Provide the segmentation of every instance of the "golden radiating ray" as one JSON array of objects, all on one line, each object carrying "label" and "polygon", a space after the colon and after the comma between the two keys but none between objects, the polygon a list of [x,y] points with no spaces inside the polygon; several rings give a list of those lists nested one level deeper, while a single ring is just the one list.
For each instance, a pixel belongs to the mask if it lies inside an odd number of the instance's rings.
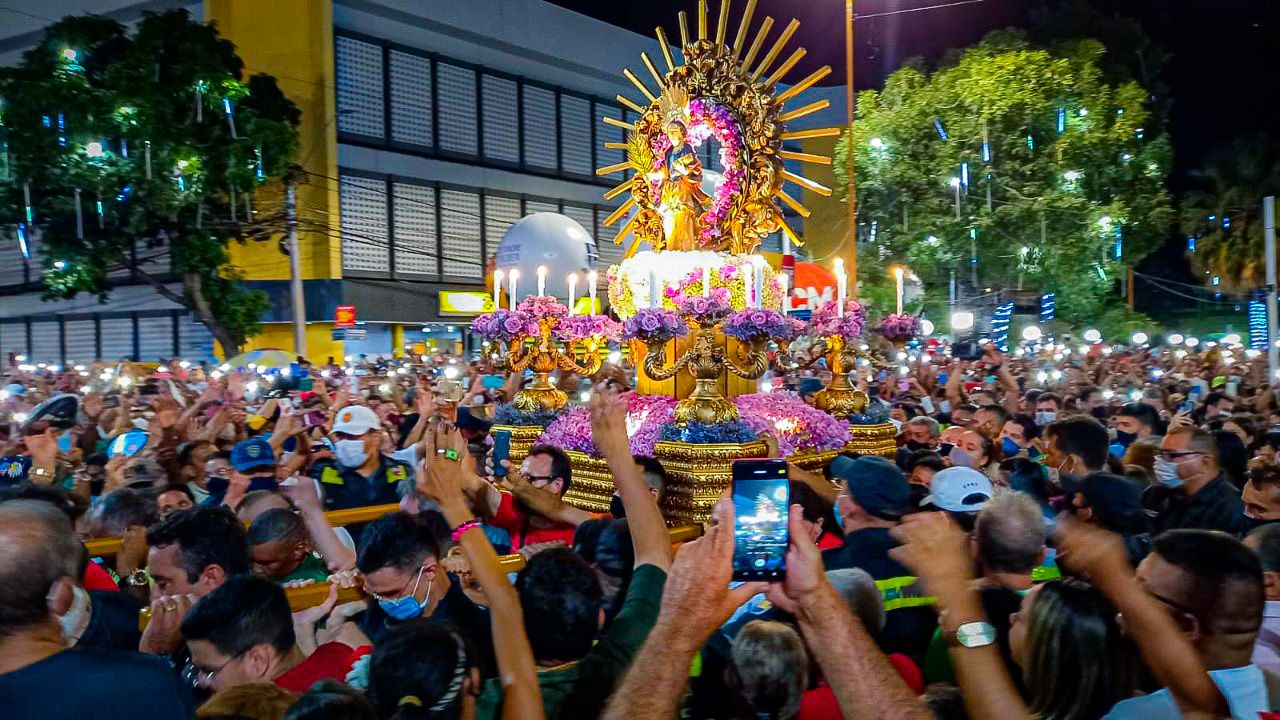
[{"label": "golden radiating ray", "polygon": [[596,175],[600,176],[607,175],[624,170],[631,167],[629,160],[602,167],[596,169]]},{"label": "golden radiating ray", "polygon": [[788,194],[780,187],[775,194],[788,206],[803,218],[809,218],[811,211]]},{"label": "golden radiating ray", "polygon": [[802,247],[804,244],[802,240],[798,237],[792,228],[784,221],[779,221],[779,229],[788,237],[792,244],[798,247]]},{"label": "golden radiating ray", "polygon": [[602,197],[606,200],[611,200],[615,198],[630,189],[632,185],[632,181],[631,178],[627,178],[618,185],[606,192]]},{"label": "golden radiating ray", "polygon": [[746,33],[750,25],[751,19],[756,8],[757,0],[749,0],[747,7],[740,21],[739,27],[733,44],[732,55],[733,59],[737,60],[741,52]]},{"label": "golden radiating ray", "polygon": [[611,142],[604,143],[604,147],[608,149],[612,149],[627,150],[629,146],[627,143]]},{"label": "golden radiating ray", "polygon": [[620,206],[603,221],[603,226],[611,226],[634,207],[636,202],[634,197],[629,199]]},{"label": "golden radiating ray", "polygon": [[720,11],[718,17],[716,40],[716,45],[723,45],[726,37],[730,5],[730,0],[721,0]]},{"label": "golden radiating ray", "polygon": [[674,70],[675,66],[673,57],[671,53],[667,39],[663,28],[659,26],[655,30],[656,36],[667,66],[669,71]]},{"label": "golden radiating ray", "polygon": [[639,249],[639,245],[643,242],[644,238],[637,235],[630,244],[624,256],[624,259],[628,259],[634,256]]},{"label": "golden radiating ray", "polygon": [[786,44],[791,38],[799,27],[799,21],[793,18],[788,24],[754,72],[752,73],[751,78],[755,82],[768,68],[776,58]]},{"label": "golden radiating ray", "polygon": [[706,0],[698,0],[698,40],[705,40],[707,36],[708,17]]},{"label": "golden radiating ray", "polygon": [[665,87],[665,83],[663,77],[657,70],[653,63],[646,53],[642,52],[641,55],[642,60],[657,83],[660,91]]},{"label": "golden radiating ray", "polygon": [[678,14],[678,21],[681,39],[681,45],[682,49],[690,44],[688,28],[688,17],[687,12],[681,10]]},{"label": "golden radiating ray", "polygon": [[776,97],[777,102],[783,103],[805,91],[817,82],[829,75],[832,71],[830,66],[823,66],[778,95]]},{"label": "golden radiating ray", "polygon": [[805,55],[807,51],[803,48],[798,48],[778,69],[773,72],[765,82],[765,86],[772,87],[794,67]]},{"label": "golden radiating ray", "polygon": [[828,197],[832,195],[832,190],[827,187],[807,178],[797,175],[784,169],[782,175],[785,180],[789,180],[811,191],[823,196]]},{"label": "golden radiating ray", "polygon": [[613,240],[614,244],[621,244],[622,241],[631,231],[637,218],[639,217],[639,212],[631,216],[615,236]]},{"label": "golden radiating ray", "polygon": [[744,69],[750,66],[763,43],[774,22],[772,17],[766,16],[741,64]]},{"label": "golden radiating ray", "polygon": [[607,116],[602,116],[602,120],[604,123],[630,131],[635,131],[637,126],[633,123],[629,123]]},{"label": "golden radiating ray", "polygon": [[624,76],[631,81],[634,86],[638,88],[647,99],[651,102],[656,101],[657,97],[646,87],[632,71],[628,68],[623,70]]},{"label": "golden radiating ray", "polygon": [[782,122],[787,122],[827,108],[829,105],[829,101],[824,99],[785,113],[777,118]]},{"label": "golden radiating ray", "polygon": [[822,165],[831,165],[831,158],[826,156],[812,154],[785,150],[779,150],[778,155],[784,158],[804,162]]},{"label": "golden radiating ray", "polygon": [[821,128],[798,130],[783,133],[779,138],[783,140],[800,140],[816,138],[835,137],[841,133],[842,129],[838,127],[832,127],[828,128]]},{"label": "golden radiating ray", "polygon": [[617,94],[615,99],[622,104],[639,114],[644,114],[645,109],[630,100],[621,94]]}]

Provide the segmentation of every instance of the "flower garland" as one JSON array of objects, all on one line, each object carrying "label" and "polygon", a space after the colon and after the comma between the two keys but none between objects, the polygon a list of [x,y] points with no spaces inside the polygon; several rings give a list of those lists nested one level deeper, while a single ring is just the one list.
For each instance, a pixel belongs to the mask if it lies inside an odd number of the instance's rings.
[{"label": "flower garland", "polygon": [[638,339],[648,345],[664,343],[674,338],[682,337],[688,333],[688,327],[678,313],[664,308],[646,308],[640,310],[624,323],[624,336],[628,339]]},{"label": "flower garland", "polygon": [[804,327],[804,323],[791,318],[784,317],[781,313],[772,310],[750,309],[735,312],[724,321],[721,328],[725,335],[744,341],[752,341],[764,338],[789,341],[795,338]]},{"label": "flower garland", "polygon": [[[673,421],[676,399],[662,395],[643,395],[633,391],[624,395],[628,405],[627,424],[631,453],[639,455],[652,456],[662,428]],[[576,406],[561,412],[547,427],[537,443],[550,445],[594,456],[598,453],[593,441],[588,407]]]},{"label": "flower garland", "polygon": [[731,112],[725,107],[707,98],[696,97],[689,104],[689,114],[691,122],[690,141],[700,146],[706,138],[704,134],[714,137],[720,144],[719,160],[723,173],[721,182],[717,187],[711,203],[701,219],[703,227],[701,234],[703,245],[715,244],[724,232],[722,228],[734,205],[741,197],[746,175],[741,159],[744,145],[739,124]]},{"label": "flower garland", "polygon": [[777,438],[781,455],[788,456],[797,453],[814,453],[830,451],[844,447],[852,439],[848,423],[806,403],[795,393],[781,391],[741,395],[733,398],[743,421],[749,425],[756,434],[768,434]]},{"label": "flower garland", "polygon": [[623,328],[622,324],[607,316],[601,315],[573,315],[558,320],[552,330],[552,338],[560,342],[566,343],[594,338],[598,338],[605,341],[617,341],[621,339]]},{"label": "flower garland", "polygon": [[920,318],[914,315],[902,314],[889,314],[884,317],[875,329],[880,335],[893,342],[907,342],[918,336],[922,330]]},{"label": "flower garland", "polygon": [[537,319],[519,310],[515,311],[499,310],[492,313],[483,314],[475,318],[472,323],[472,331],[486,340],[495,341],[512,342],[524,336],[537,335],[539,331],[539,325]]},{"label": "flower garland", "polygon": [[517,312],[523,313],[539,320],[547,318],[563,318],[569,314],[568,308],[553,297],[544,295],[533,295],[526,298],[517,305]]},{"label": "flower garland", "polygon": [[847,299],[844,316],[840,316],[837,311],[837,304],[833,301],[828,302],[813,312],[809,325],[808,334],[817,337],[825,337],[838,336],[848,339],[861,336],[865,321],[865,308],[856,301]]},{"label": "flower garland", "polygon": [[707,297],[700,295],[689,296],[676,292],[671,295],[672,300],[681,313],[701,327],[710,327],[726,317],[733,311],[730,302],[730,292],[724,288],[714,288]]}]

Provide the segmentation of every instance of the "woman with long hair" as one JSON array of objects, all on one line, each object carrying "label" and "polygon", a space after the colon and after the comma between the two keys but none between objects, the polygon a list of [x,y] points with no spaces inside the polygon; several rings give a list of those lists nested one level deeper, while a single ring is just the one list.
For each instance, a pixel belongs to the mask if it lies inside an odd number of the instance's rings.
[{"label": "woman with long hair", "polygon": [[467,720],[474,717],[476,699],[480,690],[480,671],[461,635],[445,624],[420,619],[395,628],[375,649],[370,664],[368,693],[379,718],[401,720]]},{"label": "woman with long hair", "polygon": [[1135,650],[1121,632],[1116,619],[1116,610],[1096,588],[1086,582],[1074,579],[1062,579],[1035,586],[1023,599],[1021,608],[1010,617],[1009,641],[1012,658],[1021,670],[1026,700],[1032,715],[1039,720],[1090,720],[1101,717],[1118,702],[1131,696],[1135,688],[1138,663]]}]

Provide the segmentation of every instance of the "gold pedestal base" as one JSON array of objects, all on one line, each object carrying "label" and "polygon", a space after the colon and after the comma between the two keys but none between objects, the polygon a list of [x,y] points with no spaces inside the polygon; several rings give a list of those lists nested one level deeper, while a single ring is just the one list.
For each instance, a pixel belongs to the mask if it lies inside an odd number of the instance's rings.
[{"label": "gold pedestal base", "polygon": [[710,520],[712,506],[731,485],[731,462],[736,459],[764,457],[768,449],[763,442],[724,444],[695,444],[680,442],[662,441],[656,444],[655,455],[662,463],[670,478],[670,484],[663,510],[669,520],[700,523]]},{"label": "gold pedestal base", "polygon": [[516,409],[523,412],[536,412],[542,410],[556,410],[562,408],[567,402],[567,395],[549,382],[549,372],[535,372],[534,381],[527,387],[516,394],[512,401],[512,406]]},{"label": "gold pedestal base", "polygon": [[607,513],[610,507],[611,497],[616,489],[606,461],[577,451],[567,451],[573,470],[570,487],[563,497],[564,501],[583,510],[596,513]]}]

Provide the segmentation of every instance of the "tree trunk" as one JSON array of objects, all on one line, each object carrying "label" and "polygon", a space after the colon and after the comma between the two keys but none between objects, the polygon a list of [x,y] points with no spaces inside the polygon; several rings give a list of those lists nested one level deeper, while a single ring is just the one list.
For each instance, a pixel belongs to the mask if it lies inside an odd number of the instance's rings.
[{"label": "tree trunk", "polygon": [[234,338],[228,329],[220,323],[211,309],[205,296],[202,279],[198,273],[185,273],[183,277],[185,295],[190,308],[198,320],[208,328],[213,336],[221,346],[227,358],[240,353],[242,344],[238,339]]}]

